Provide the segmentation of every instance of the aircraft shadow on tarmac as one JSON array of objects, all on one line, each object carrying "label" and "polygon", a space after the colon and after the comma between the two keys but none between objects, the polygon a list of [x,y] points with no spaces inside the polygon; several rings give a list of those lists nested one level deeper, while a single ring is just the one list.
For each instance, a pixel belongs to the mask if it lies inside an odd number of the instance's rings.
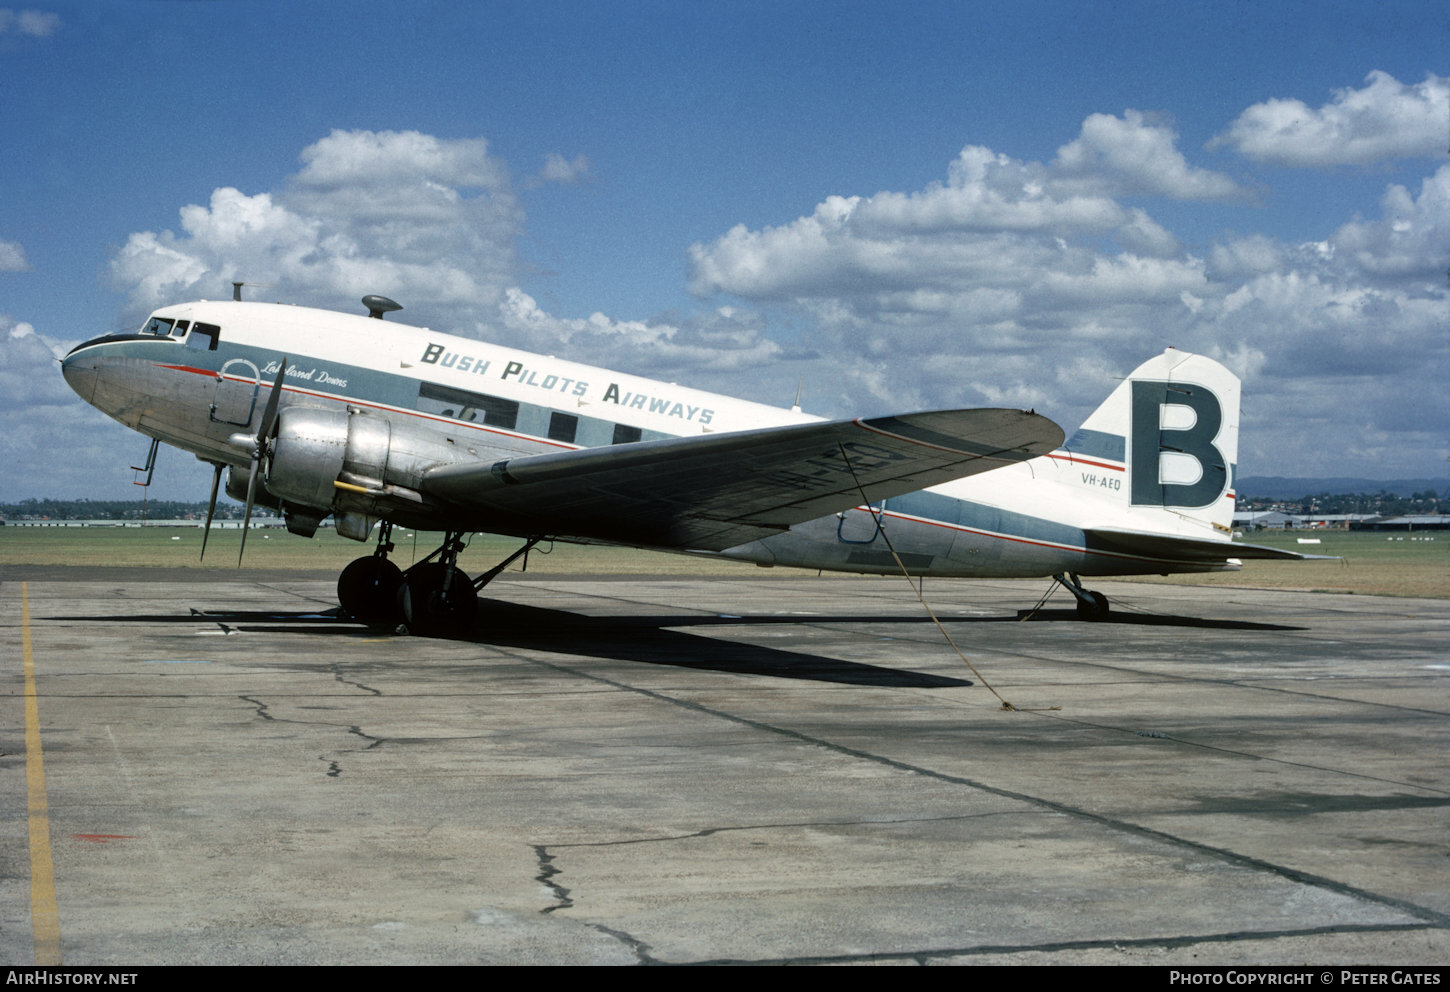
[{"label": "aircraft shadow on tarmac", "polygon": [[[852,685],[911,688],[970,687],[970,680],[895,669],[752,644],[696,635],[669,628],[752,625],[758,618],[708,615],[620,616],[592,617],[570,612],[483,599],[475,628],[448,639],[500,648],[516,648],[673,667]],[[349,621],[336,609],[323,612],[202,611],[192,608],[189,613],[64,617],[46,619],[119,623],[188,623],[218,627],[225,633],[302,633],[354,637],[371,631]],[[760,617],[763,622],[800,623],[922,622],[925,618],[879,617],[792,617]]]},{"label": "aircraft shadow on tarmac", "polygon": [[[696,635],[681,628],[721,628],[734,626],[863,624],[920,626],[931,623],[926,616],[876,615],[808,615],[726,616],[701,613],[621,616],[595,616],[481,598],[479,619],[473,628],[449,639],[488,645],[694,669],[854,685],[936,688],[969,686],[971,681],[889,668],[737,641]],[[216,625],[225,633],[301,633],[354,637],[369,630],[351,622],[337,609],[316,612],[202,611],[192,608],[189,613],[54,618],[105,622],[196,623]],[[1291,631],[1304,628],[1255,622],[1142,613],[1117,612],[1091,623],[1232,630]],[[1084,623],[1071,608],[944,618],[945,623],[1060,622]]]},{"label": "aircraft shadow on tarmac", "polygon": [[[1097,624],[1184,627],[1207,629],[1261,631],[1300,631],[1308,628],[1297,626],[1251,621],[1190,617],[1166,614],[1126,612],[1111,612],[1105,617],[1089,622]],[[983,619],[1035,622],[1084,622],[1074,609],[1041,609],[1034,611],[1020,610],[1015,617],[1006,618],[996,617]]]},{"label": "aircraft shadow on tarmac", "polygon": [[[921,688],[963,687],[974,684],[968,680],[907,671],[759,645],[753,643],[700,636],[673,628],[754,625],[756,618],[710,615],[589,616],[570,612],[485,599],[480,602],[480,623],[465,639],[496,647],[511,647],[694,669],[855,685]],[[829,618],[793,617],[767,619],[817,623],[860,621],[866,618]]]}]

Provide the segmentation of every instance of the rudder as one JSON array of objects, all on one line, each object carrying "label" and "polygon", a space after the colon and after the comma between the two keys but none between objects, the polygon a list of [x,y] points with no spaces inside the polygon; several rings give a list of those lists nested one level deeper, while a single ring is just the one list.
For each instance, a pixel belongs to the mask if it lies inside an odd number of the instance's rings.
[{"label": "rudder", "polygon": [[1241,381],[1222,364],[1203,356],[1170,349],[1137,367],[1092,414],[1063,447],[1076,458],[1098,457],[1122,464],[1125,480],[1114,494],[1137,525],[1146,530],[1181,532],[1188,520],[1227,535],[1232,525]]}]

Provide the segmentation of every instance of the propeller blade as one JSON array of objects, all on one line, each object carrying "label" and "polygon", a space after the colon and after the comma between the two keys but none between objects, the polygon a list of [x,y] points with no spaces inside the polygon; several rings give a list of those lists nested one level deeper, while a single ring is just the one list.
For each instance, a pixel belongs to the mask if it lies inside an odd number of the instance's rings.
[{"label": "propeller blade", "polygon": [[238,559],[238,567],[241,567],[245,548],[246,541],[255,494],[256,482],[260,460],[260,453],[253,456],[250,466],[247,492],[245,505],[244,520]]},{"label": "propeller blade", "polygon": [[277,425],[279,404],[282,391],[282,385],[287,368],[287,360],[285,355],[281,362],[267,401],[254,443],[250,465],[241,545],[239,549],[238,566],[241,567],[254,501],[258,474],[265,451],[266,444]]},{"label": "propeller blade", "polygon": [[224,464],[220,463],[214,463],[214,476],[210,494],[209,507],[204,529],[200,560],[204,561],[204,557],[210,530],[213,520],[217,496]]},{"label": "propeller blade", "polygon": [[264,440],[269,436],[275,424],[282,388],[282,384],[288,365],[286,357],[283,357],[277,375],[266,403],[257,436],[259,450]]}]

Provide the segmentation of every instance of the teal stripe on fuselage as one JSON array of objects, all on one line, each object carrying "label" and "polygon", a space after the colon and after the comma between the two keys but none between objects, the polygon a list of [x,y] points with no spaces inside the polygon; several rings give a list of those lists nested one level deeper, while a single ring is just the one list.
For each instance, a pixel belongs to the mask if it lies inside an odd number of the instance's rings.
[{"label": "teal stripe on fuselage", "polygon": [[[1009,510],[929,491],[919,491],[888,499],[886,511],[963,529],[1077,549],[1085,547],[1081,529]],[[416,378],[349,364],[322,360],[303,354],[288,357],[287,388],[319,393],[330,402],[389,407],[419,413],[419,385],[437,380]],[[94,342],[106,346],[110,356],[141,359],[158,364],[184,365],[215,372],[232,359],[244,359],[262,369],[282,357],[274,350],[227,342],[224,336],[216,351],[189,349],[181,341],[162,339]],[[555,408],[520,401],[518,422],[509,433],[546,440],[549,417]],[[583,448],[610,445],[614,422],[581,416],[575,445]],[[645,429],[642,440],[672,436],[659,431]],[[1114,457],[1100,443],[1091,450],[1100,457]],[[275,376],[261,375],[261,383],[268,386]],[[481,379],[474,388],[486,391],[488,381]],[[1086,433],[1109,439],[1113,436],[1081,431],[1074,438]],[[1122,438],[1117,438],[1120,458]]]},{"label": "teal stripe on fuselage", "polygon": [[[324,361],[304,354],[289,356],[284,388],[322,394],[321,398],[340,403],[393,407],[437,418],[443,415],[421,410],[419,403],[420,384],[437,380],[411,377],[333,361]],[[281,356],[275,351],[242,344],[228,344],[224,338],[215,351],[186,348],[179,340],[137,337],[126,341],[96,341],[106,346],[108,355],[174,365],[184,365],[216,372],[233,359],[245,359],[263,371],[259,378],[262,385],[270,385],[276,376],[264,374],[268,364],[278,362]],[[518,420],[508,432],[547,441],[551,416],[558,408],[518,400]],[[579,419],[574,447],[595,447],[612,445],[615,421],[573,413]],[[645,427],[639,440],[653,440],[676,436]],[[488,393],[488,380],[481,379],[473,388]],[[449,418],[463,425],[471,422]]]},{"label": "teal stripe on fuselage", "polygon": [[1063,446],[1063,450],[1085,457],[1094,457],[1123,463],[1126,457],[1126,441],[1125,436],[1079,428]]},{"label": "teal stripe on fuselage", "polygon": [[887,513],[897,513],[982,532],[1076,548],[1084,548],[1085,540],[1081,529],[1002,508],[928,491],[919,491],[886,500]]}]

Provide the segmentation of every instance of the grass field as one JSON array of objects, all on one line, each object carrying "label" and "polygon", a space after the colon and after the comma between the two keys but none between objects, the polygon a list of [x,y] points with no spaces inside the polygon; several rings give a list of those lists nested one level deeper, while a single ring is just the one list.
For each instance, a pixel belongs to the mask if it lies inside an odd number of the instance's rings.
[{"label": "grass field", "polygon": [[1241,572],[1153,577],[1149,581],[1188,584],[1319,591],[1442,599],[1450,598],[1450,532],[1407,533],[1330,531],[1316,531],[1309,537],[1321,539],[1319,545],[1301,545],[1296,542],[1306,533],[1266,531],[1246,535],[1245,542],[1287,549],[1307,554],[1335,556],[1340,560],[1292,562],[1246,561]]},{"label": "grass field", "polygon": [[[216,530],[209,537],[205,563],[199,560],[202,535],[200,527],[40,527],[0,527],[0,569],[7,565],[37,565],[205,567],[227,567],[236,565],[241,536],[240,530]],[[542,544],[528,556],[528,572],[550,574],[755,574],[755,565],[603,546],[555,545]],[[246,541],[245,564],[255,568],[339,571],[353,559],[373,552],[373,542],[361,543],[339,537],[331,528],[320,528],[314,538],[301,538],[279,529],[253,530]],[[471,573],[483,572],[519,548],[520,540],[489,535],[474,535],[459,564]],[[404,568],[429,554],[436,546],[439,535],[395,530],[393,560]]]},{"label": "grass field", "polygon": [[[1322,591],[1429,598],[1450,598],[1450,533],[1401,534],[1323,531],[1315,533],[1321,545],[1297,545],[1301,533],[1265,532],[1249,536],[1251,542],[1316,554],[1338,556],[1339,560],[1303,562],[1250,561],[1236,573],[1149,577],[1149,581],[1193,584]],[[0,527],[0,570],[9,565],[144,566],[199,567],[200,528],[26,528]],[[617,548],[559,544],[547,555],[537,550],[528,557],[528,572],[543,574],[653,574],[753,576],[763,574],[752,565]],[[371,551],[371,545],[348,541],[326,528],[308,540],[280,531],[253,531],[247,541],[246,564],[256,568],[339,571],[352,559]],[[519,547],[514,539],[477,535],[459,560],[464,568],[474,574],[485,570]],[[214,531],[208,547],[206,567],[224,567],[236,564],[240,531]],[[394,560],[404,567],[433,550],[433,536],[401,531],[395,534]]]}]

